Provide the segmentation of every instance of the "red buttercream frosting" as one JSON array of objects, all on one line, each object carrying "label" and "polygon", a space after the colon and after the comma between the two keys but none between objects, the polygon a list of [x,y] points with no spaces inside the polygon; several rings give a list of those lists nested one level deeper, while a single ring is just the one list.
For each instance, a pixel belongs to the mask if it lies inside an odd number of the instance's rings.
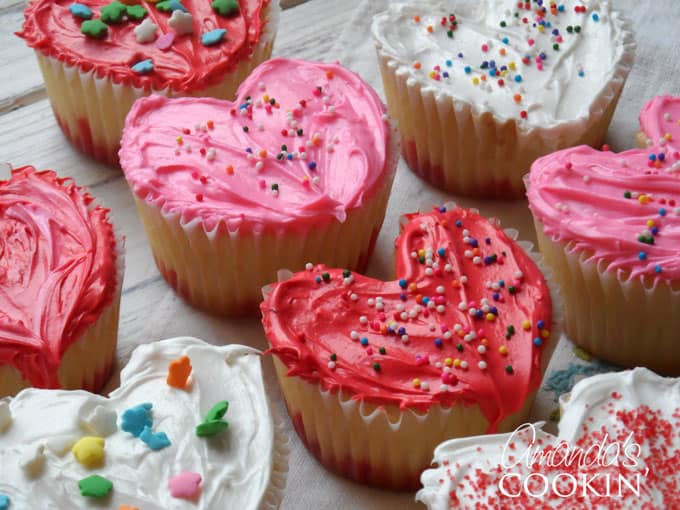
[{"label": "red buttercream frosting", "polygon": [[440,208],[428,214],[409,214],[396,241],[396,281],[384,282],[338,269],[314,266],[270,287],[262,307],[264,328],[273,353],[289,368],[288,375],[300,377],[334,393],[341,390],[357,400],[426,412],[433,403],[449,407],[457,402],[479,406],[490,423],[489,431],[495,430],[502,419],[522,408],[529,393],[538,388],[541,380],[541,356],[552,326],[552,304],[547,282],[528,254],[497,225],[469,210]]},{"label": "red buttercream frosting", "polygon": [[9,364],[17,368],[34,387],[59,388],[57,371],[64,352],[99,318],[105,307],[111,303],[117,286],[116,243],[113,228],[107,218],[109,210],[92,204],[93,198],[68,179],[60,178],[51,170],[37,172],[33,167],[25,166],[12,171],[11,180],[0,182],[0,365]]},{"label": "red buttercream frosting", "polygon": [[[193,34],[175,35],[174,40],[168,49],[160,49],[155,42],[138,43],[134,30],[141,22],[125,18],[122,22],[109,24],[107,36],[101,39],[90,38],[81,32],[82,19],[72,14],[69,9],[73,4],[73,0],[33,0],[25,10],[25,19],[22,31],[17,33],[31,47],[70,66],[77,66],[81,72],[93,71],[99,77],[107,77],[115,82],[147,89],[163,90],[167,88],[184,93],[198,90],[216,83],[242,59],[249,58],[260,38],[266,22],[262,17],[262,10],[269,5],[269,0],[239,0],[239,10],[228,16],[221,16],[213,10],[210,0],[184,0],[180,3],[193,17]],[[148,11],[147,17],[158,27],[157,36],[175,33],[169,23],[171,13],[158,10],[156,2],[143,1],[137,2]],[[227,34],[223,41],[211,46],[203,46],[200,36],[214,29],[227,29]],[[93,19],[100,19],[102,8],[110,4],[111,0],[81,0],[93,13]],[[147,59],[152,59],[154,70],[147,74],[137,74],[131,66]]]}]

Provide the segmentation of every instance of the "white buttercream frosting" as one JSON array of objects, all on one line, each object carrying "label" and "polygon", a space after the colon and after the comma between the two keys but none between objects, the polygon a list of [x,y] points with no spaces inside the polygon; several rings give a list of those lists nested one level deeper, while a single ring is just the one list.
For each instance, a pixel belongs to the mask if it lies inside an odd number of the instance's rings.
[{"label": "white buttercream frosting", "polygon": [[[10,496],[11,508],[48,510],[97,507],[117,510],[123,504],[146,510],[192,509],[255,509],[271,507],[282,484],[281,445],[263,384],[259,351],[239,345],[213,346],[193,338],[183,337],[137,347],[121,375],[121,385],[108,398],[82,391],[26,389],[0,406],[0,419],[7,427],[0,434],[0,493]],[[164,432],[172,444],[168,447],[154,452],[140,439],[121,429],[121,416],[126,410],[147,402],[152,404],[153,433]],[[77,439],[93,435],[105,436],[105,462],[100,468],[87,469],[76,460],[70,450]],[[195,501],[172,498],[167,480],[186,471],[201,474],[201,496]],[[201,438],[196,435],[195,428],[216,403],[224,400],[230,404],[224,419],[230,424],[226,430],[213,437]],[[98,501],[81,496],[77,481],[94,474],[105,477],[114,483],[110,496]],[[186,389],[173,388],[166,383],[169,362],[184,355],[189,356],[193,369]]]},{"label": "white buttercream frosting", "polygon": [[[567,0],[556,2],[556,8],[561,4],[565,10],[551,13],[549,0],[541,2],[547,9],[545,16],[537,17],[536,10],[541,7],[532,0],[530,10],[518,7],[518,0],[450,0],[442,5],[432,2],[413,2],[409,4],[395,4],[374,18],[372,29],[379,53],[387,55],[400,73],[407,73],[422,86],[433,90],[438,100],[453,99],[470,105],[478,112],[489,112],[501,120],[517,119],[523,127],[547,127],[586,118],[603,94],[613,94],[612,81],[623,80],[632,61],[632,34],[619,13],[613,10],[608,0]],[[455,15],[456,27],[451,32],[451,14]],[[574,6],[585,6],[585,12],[575,12]],[[490,73],[492,60],[498,73]],[[536,64],[542,53],[546,58]],[[522,110],[528,113],[524,120],[521,115]],[[507,74],[500,76],[504,65]],[[541,21],[547,24],[539,30]],[[481,68],[486,61],[488,68]]]},{"label": "white buttercream frosting", "polygon": [[[424,488],[417,493],[416,499],[426,504],[430,510],[479,507],[546,508],[606,508],[667,508],[680,497],[680,394],[680,378],[663,378],[644,368],[593,376],[577,383],[570,394],[561,399],[562,415],[557,436],[544,432],[540,423],[519,433],[482,436],[446,441],[436,448],[433,462],[437,467],[425,471],[420,478]],[[551,482],[561,473],[570,473],[580,481],[583,473],[589,480],[595,475],[594,489],[602,494],[607,484],[598,485],[607,473],[611,475],[609,484],[611,497],[597,497],[588,487],[586,499],[577,502],[573,497],[560,497],[551,490],[543,497],[527,497],[525,490],[519,498],[501,497],[499,485],[502,476],[512,472],[514,478],[506,478],[506,491],[513,495],[520,489],[512,482],[526,479],[531,472],[544,474]],[[607,445],[617,444],[599,458],[609,461],[616,458],[621,465],[614,467],[602,467],[600,462],[578,469],[575,462],[571,468],[538,466],[526,467],[523,456],[530,444],[544,452],[565,443],[569,445],[571,453],[602,442]],[[623,496],[619,496],[618,477],[619,473],[635,486],[639,474],[639,497],[622,485]],[[559,485],[557,490],[568,495],[570,486]],[[578,484],[577,495],[583,495],[583,487]],[[534,493],[540,492],[541,487],[534,486]],[[562,474],[562,483],[568,479]]]}]

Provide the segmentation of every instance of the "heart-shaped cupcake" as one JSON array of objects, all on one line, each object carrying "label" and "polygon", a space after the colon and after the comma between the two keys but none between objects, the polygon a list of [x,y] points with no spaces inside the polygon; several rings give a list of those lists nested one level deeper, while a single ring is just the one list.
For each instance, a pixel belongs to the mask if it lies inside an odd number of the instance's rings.
[{"label": "heart-shaped cupcake", "polygon": [[632,61],[634,42],[629,26],[608,0],[585,3],[579,0],[548,3],[510,0],[459,0],[445,3],[427,2],[388,3],[386,11],[376,15],[372,27],[390,112],[399,122],[404,157],[412,170],[435,185],[454,193],[497,198],[519,197],[523,193],[522,178],[537,157],[561,148],[582,144],[601,145]]},{"label": "heart-shaped cupcake", "polygon": [[562,401],[562,412],[557,436],[541,431],[541,423],[507,434],[456,439],[441,444],[434,452],[436,467],[423,473],[422,480],[424,487],[416,496],[432,510],[459,508],[603,508],[616,509],[639,508],[672,508],[680,499],[680,449],[676,430],[680,425],[680,380],[663,378],[646,369],[638,368],[631,371],[598,375],[580,381]]},{"label": "heart-shaped cupcake", "polygon": [[[677,98],[659,97],[647,104],[641,113],[640,124],[650,143],[648,148],[615,153],[583,146],[554,153],[535,161],[527,180],[529,204],[536,221],[541,250],[552,265],[567,300],[567,331],[578,343],[610,361],[626,365],[642,364],[666,372],[678,372],[680,365],[676,343],[680,317],[680,127],[680,102]],[[654,349],[640,349],[640,342],[646,339],[654,344]],[[649,320],[655,313],[664,316],[662,321]]]},{"label": "heart-shaped cupcake", "polygon": [[[121,374],[121,386],[106,397],[81,391],[26,389],[7,402],[0,400],[0,463],[3,467],[0,492],[10,498],[10,508],[55,510],[66,508],[138,508],[146,510],[240,508],[251,510],[274,510],[280,501],[287,469],[287,441],[270,409],[262,377],[260,352],[241,345],[213,346],[194,338],[184,337],[161,341],[138,347]],[[187,357],[193,370],[184,387],[171,387],[167,382],[171,362]],[[230,425],[199,433],[199,428],[218,409],[225,409],[228,401],[228,411],[224,417]]]},{"label": "heart-shaped cupcake", "polygon": [[[538,388],[547,359],[549,337],[553,324],[552,302],[546,281],[529,254],[493,222],[480,217],[477,213],[454,207],[443,207],[430,213],[406,215],[396,242],[396,281],[383,282],[346,270],[312,266],[267,289],[262,307],[264,328],[279,369],[279,375],[298,433],[325,465],[359,480],[362,476],[343,465],[342,439],[335,433],[333,449],[324,443],[323,433],[309,428],[317,426],[309,408],[300,405],[287,389],[295,379],[318,386],[322,394],[340,395],[342,400],[358,401],[366,409],[384,408],[391,419],[401,423],[404,415],[421,414],[421,429],[397,426],[388,436],[394,442],[385,446],[393,458],[399,458],[399,445],[421,440],[416,431],[429,432],[422,440],[425,458],[432,452],[426,448],[435,438],[504,429],[529,410],[533,392]],[[363,458],[360,449],[352,448],[352,462],[373,464],[364,480],[377,485],[399,486],[387,471],[402,469],[400,483],[404,483],[430,460],[420,459],[420,448],[413,447],[405,454],[413,456],[406,466],[381,466],[379,461]],[[459,417],[458,428],[448,429],[455,416],[438,417],[441,410],[459,407],[475,410],[476,416]],[[429,431],[423,423],[440,420]],[[353,427],[352,433],[359,437],[365,432]]]},{"label": "heart-shaped cupcake", "polygon": [[[280,267],[302,268],[307,257],[352,268],[364,265],[383,216],[397,158],[397,151],[383,105],[373,90],[355,74],[337,65],[274,58],[258,67],[241,86],[235,103],[206,98],[167,99],[158,95],[138,100],[128,116],[120,153],[121,165],[135,195],[160,269],[188,299],[210,309],[220,309],[220,302],[235,299],[255,303],[261,286],[274,279]],[[151,223],[170,222],[174,237],[186,235],[179,232],[197,227],[207,235],[204,247],[197,246],[195,239],[172,255],[174,239],[159,239],[158,228]],[[209,296],[193,286],[198,277],[212,282],[215,274],[221,275],[220,289]],[[187,273],[186,264],[194,263],[207,274],[200,277]],[[204,255],[211,251],[218,253],[212,268]],[[234,267],[226,266],[225,258],[234,262]]]},{"label": "heart-shaped cupcake", "polygon": [[[11,374],[1,371],[15,368],[25,383],[41,388],[82,387],[98,391],[108,376],[116,341],[118,296],[122,276],[118,266],[122,266],[113,228],[108,219],[108,210],[94,205],[92,197],[67,179],[60,178],[52,171],[37,172],[32,166],[14,169],[9,180],[0,182],[0,372],[5,376],[0,383],[0,397],[12,380]],[[71,346],[88,335],[93,335],[92,345],[79,347],[81,354],[89,351],[89,360],[79,359],[80,367],[73,372],[81,371],[83,360],[101,372],[86,380],[74,382],[73,374],[59,373],[62,361]],[[90,331],[109,310],[111,316],[104,333]],[[99,365],[103,356],[106,362],[103,366]]]}]

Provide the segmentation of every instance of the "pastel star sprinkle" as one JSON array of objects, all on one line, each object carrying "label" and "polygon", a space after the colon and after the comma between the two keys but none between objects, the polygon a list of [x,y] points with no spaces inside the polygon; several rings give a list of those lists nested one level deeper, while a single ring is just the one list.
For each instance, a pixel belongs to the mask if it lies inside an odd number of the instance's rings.
[{"label": "pastel star sprinkle", "polygon": [[229,16],[239,11],[239,5],[237,0],[213,0],[212,5],[211,3],[212,8],[222,16]]},{"label": "pastel star sprinkle", "polygon": [[142,21],[142,23],[135,27],[134,31],[137,41],[142,44],[152,42],[157,39],[157,34],[158,26],[149,18],[147,18]]},{"label": "pastel star sprinkle", "polygon": [[121,429],[132,434],[133,436],[138,437],[140,436],[145,427],[152,427],[151,410],[153,406],[151,403],[144,403],[126,410],[122,416]]},{"label": "pastel star sprinkle", "polygon": [[130,5],[126,6],[126,11],[127,17],[131,20],[138,21],[143,19],[147,16],[148,12],[143,6],[137,4],[135,5]]},{"label": "pastel star sprinkle", "polygon": [[108,27],[102,20],[98,19],[91,19],[83,22],[81,26],[81,32],[87,36],[93,38],[100,39],[106,37],[108,31]]},{"label": "pastel star sprinkle", "polygon": [[10,499],[7,495],[0,493],[0,510],[8,510],[10,506]]},{"label": "pastel star sprinkle", "polygon": [[79,3],[73,3],[69,8],[70,13],[76,17],[87,20],[92,18],[93,14],[92,10],[87,6],[83,4]]},{"label": "pastel star sprinkle", "polygon": [[166,434],[162,432],[154,433],[149,426],[145,426],[143,430],[139,437],[151,450],[157,451],[172,445]]},{"label": "pastel star sprinkle", "polygon": [[93,469],[102,465],[105,457],[104,449],[105,445],[105,440],[101,437],[86,436],[77,441],[73,447],[72,450],[73,455],[80,464],[89,469]]},{"label": "pastel star sprinkle", "polygon": [[179,10],[174,10],[168,22],[169,26],[174,30],[177,35],[189,34],[193,32],[193,16],[189,13],[185,13]]},{"label": "pastel star sprinkle", "polygon": [[149,59],[145,59],[133,65],[132,68],[133,71],[139,74],[148,74],[154,70],[153,60]]},{"label": "pastel star sprinkle", "polygon": [[127,7],[119,1],[115,0],[107,5],[101,8],[101,20],[105,23],[110,24],[114,24],[122,22],[123,18],[127,11]]},{"label": "pastel star sprinkle", "polygon": [[215,45],[219,43],[223,40],[226,35],[226,29],[215,29],[205,33],[201,37],[201,41],[204,46],[210,46]]},{"label": "pastel star sprinkle", "polygon": [[193,472],[183,472],[169,479],[168,484],[171,495],[175,498],[186,499],[195,499],[200,493],[200,485],[202,478],[200,474]]},{"label": "pastel star sprinkle", "polygon": [[160,36],[156,41],[156,47],[161,50],[164,51],[168,50],[172,45],[174,41],[175,37],[175,33],[171,31]]},{"label": "pastel star sprinkle", "polygon": [[128,505],[122,504],[124,505],[120,505],[118,510],[139,510],[139,508],[134,506]]},{"label": "pastel star sprinkle", "polygon": [[81,421],[82,428],[93,435],[105,437],[110,435],[117,431],[117,416],[116,412],[101,405],[97,405],[94,409],[88,416]]},{"label": "pastel star sprinkle", "polygon": [[81,495],[85,497],[102,498],[107,496],[111,491],[113,487],[113,483],[109,480],[99,475],[92,475],[79,481],[78,484]]},{"label": "pastel star sprinkle", "polygon": [[46,447],[42,444],[34,444],[26,447],[19,460],[19,465],[26,475],[30,478],[34,478],[40,475],[43,470],[45,459],[44,451]]},{"label": "pastel star sprinkle", "polygon": [[181,356],[181,357],[173,361],[169,364],[167,377],[166,381],[168,385],[177,388],[185,388],[187,383],[188,378],[192,370],[190,359],[186,356]]},{"label": "pastel star sprinkle", "polygon": [[207,414],[203,422],[196,427],[195,431],[197,436],[202,437],[206,437],[213,436],[227,429],[228,427],[228,421],[222,420],[228,409],[228,401],[221,401],[211,408]]}]

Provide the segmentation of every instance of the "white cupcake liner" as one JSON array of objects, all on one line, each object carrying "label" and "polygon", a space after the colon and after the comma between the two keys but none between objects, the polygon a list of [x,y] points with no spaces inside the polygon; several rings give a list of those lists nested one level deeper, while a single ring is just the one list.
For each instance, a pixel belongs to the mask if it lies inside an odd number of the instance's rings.
[{"label": "white cupcake liner", "polygon": [[610,80],[592,103],[587,116],[563,122],[551,127],[524,128],[516,119],[496,116],[485,110],[483,106],[459,99],[412,75],[412,69],[391,53],[376,39],[376,49],[390,113],[398,122],[402,137],[402,149],[405,160],[414,172],[437,187],[456,194],[489,198],[520,198],[524,193],[522,178],[536,158],[566,147],[583,144],[594,146],[601,145],[628,74],[632,66],[635,46],[633,34],[629,22],[614,10],[612,16],[619,22],[623,36],[623,51]]},{"label": "white cupcake liner", "polygon": [[632,278],[628,272],[610,270],[606,261],[593,261],[586,251],[575,249],[574,245],[549,238],[545,233],[541,222],[534,220],[540,248],[553,270],[555,280],[560,285],[565,305],[565,329],[568,336],[575,343],[596,357],[614,364],[626,367],[644,366],[663,374],[680,374],[680,282],[668,282],[643,277]]},{"label": "white cupcake liner", "polygon": [[118,150],[126,116],[136,99],[153,93],[171,97],[180,95],[233,99],[240,84],[256,66],[270,57],[277,29],[280,9],[277,1],[273,0],[262,13],[263,19],[267,20],[264,30],[250,57],[240,60],[234,68],[226,73],[220,82],[189,93],[181,93],[169,88],[158,90],[115,82],[111,77],[97,75],[95,70],[84,71],[77,65],[72,65],[57,58],[45,55],[39,50],[34,50],[43,75],[54,114],[67,139],[80,150],[97,159],[113,165],[118,165]]},{"label": "white cupcake liner", "polygon": [[[322,464],[332,471],[360,482],[391,489],[412,489],[418,487],[420,472],[429,465],[434,447],[448,438],[483,434],[489,425],[478,406],[470,406],[459,403],[447,408],[435,403],[427,412],[421,413],[410,409],[400,410],[396,405],[378,405],[352,399],[353,395],[340,391],[333,393],[324,389],[318,384],[311,384],[298,377],[288,377],[286,367],[275,355],[274,363],[285,400],[297,431],[308,448]],[[552,273],[530,242],[517,240],[519,233],[516,229],[504,229],[505,233],[518,244],[537,266],[544,276],[550,291],[552,303],[552,323],[550,340],[543,349],[541,360],[541,371],[545,374],[549,361],[562,333],[562,298],[558,287],[552,280]],[[498,428],[502,431],[510,431],[526,421],[539,387],[527,397],[522,409],[505,419]],[[293,275],[289,270],[280,270],[279,281],[284,281]],[[265,300],[273,289],[270,285],[262,289]],[[444,204],[449,210],[456,207],[455,203]],[[499,219],[490,219],[494,224],[499,225]],[[429,212],[433,207],[425,207],[422,211]]]},{"label": "white cupcake liner", "polygon": [[283,420],[270,403],[269,407],[274,424],[274,441],[272,470],[269,485],[262,499],[259,510],[277,510],[283,498],[289,469],[290,441],[285,432],[285,425]]}]

